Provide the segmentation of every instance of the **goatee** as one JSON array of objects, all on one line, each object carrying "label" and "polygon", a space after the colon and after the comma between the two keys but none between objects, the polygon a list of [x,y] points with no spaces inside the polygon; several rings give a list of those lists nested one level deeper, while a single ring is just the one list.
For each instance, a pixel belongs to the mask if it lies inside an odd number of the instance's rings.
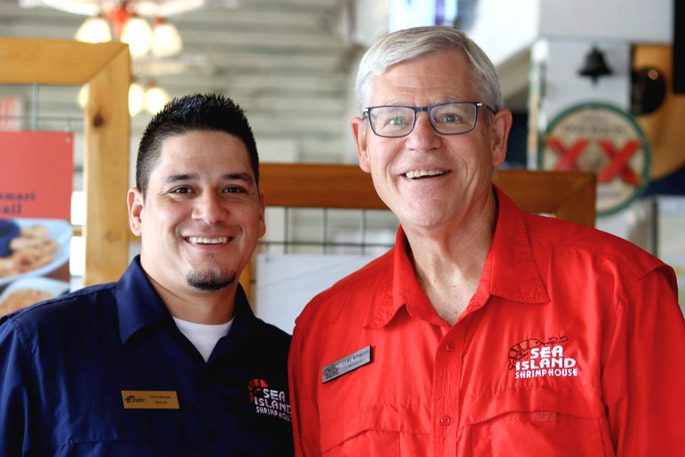
[{"label": "goatee", "polygon": [[187,283],[191,286],[202,291],[216,291],[229,286],[235,282],[235,275],[227,276],[218,271],[208,271],[204,272],[192,272],[187,275]]}]

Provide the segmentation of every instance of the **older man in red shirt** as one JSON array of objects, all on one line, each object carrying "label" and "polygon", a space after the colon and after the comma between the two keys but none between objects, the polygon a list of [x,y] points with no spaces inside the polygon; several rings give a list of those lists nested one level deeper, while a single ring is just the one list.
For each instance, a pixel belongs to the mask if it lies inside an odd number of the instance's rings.
[{"label": "older man in red shirt", "polygon": [[357,80],[357,94],[364,113],[352,122],[361,168],[371,174],[377,192],[402,223],[393,249],[314,298],[297,320],[290,355],[290,374],[296,456],[621,456],[625,457],[685,455],[685,324],[677,302],[677,285],[672,268],[626,241],[586,227],[521,211],[492,182],[494,168],[504,160],[512,116],[503,106],[495,68],[482,51],[462,33],[449,27],[407,29],[381,38],[362,59]]}]

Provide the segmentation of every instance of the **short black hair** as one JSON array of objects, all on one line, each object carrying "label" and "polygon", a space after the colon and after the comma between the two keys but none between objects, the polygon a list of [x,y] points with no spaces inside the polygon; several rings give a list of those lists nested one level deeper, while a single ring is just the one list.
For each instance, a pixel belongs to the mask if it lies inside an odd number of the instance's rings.
[{"label": "short black hair", "polygon": [[225,132],[236,136],[243,141],[247,149],[251,165],[257,185],[259,184],[259,160],[255,141],[252,130],[242,108],[230,99],[219,94],[194,94],[172,99],[163,109],[154,116],[146,128],[140,141],[138,151],[136,165],[136,186],[145,197],[151,171],[159,158],[162,142],[168,137],[196,130],[211,130]]}]

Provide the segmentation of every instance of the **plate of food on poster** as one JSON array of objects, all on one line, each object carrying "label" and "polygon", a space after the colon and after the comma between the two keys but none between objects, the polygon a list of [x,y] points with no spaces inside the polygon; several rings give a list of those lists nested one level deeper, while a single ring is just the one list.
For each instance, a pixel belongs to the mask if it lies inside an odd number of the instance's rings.
[{"label": "plate of food on poster", "polygon": [[70,286],[67,282],[45,277],[35,276],[22,278],[15,281],[8,285],[0,294],[0,316],[2,316],[44,300],[48,300],[59,296],[69,291]]},{"label": "plate of food on poster", "polygon": [[4,289],[11,283],[23,278],[47,276],[68,262],[72,229],[69,221],[53,219],[0,219],[0,290]]}]

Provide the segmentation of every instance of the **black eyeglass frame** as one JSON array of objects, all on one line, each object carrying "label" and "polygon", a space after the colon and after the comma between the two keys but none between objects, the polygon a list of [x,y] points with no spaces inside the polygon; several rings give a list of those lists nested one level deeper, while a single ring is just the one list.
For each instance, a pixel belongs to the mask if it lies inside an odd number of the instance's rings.
[{"label": "black eyeglass frame", "polygon": [[[374,134],[380,137],[387,138],[401,138],[410,135],[414,130],[418,114],[421,112],[427,112],[431,126],[434,131],[442,135],[459,135],[468,133],[474,130],[477,125],[480,108],[484,107],[489,110],[495,115],[498,111],[482,102],[470,101],[450,101],[443,103],[420,107],[404,105],[381,105],[366,107],[362,112],[362,118],[369,120],[369,124]],[[452,104],[467,104],[475,106],[475,113],[472,127],[468,130],[462,132],[452,133],[445,133],[438,130],[435,125],[431,114],[433,109]],[[412,128],[405,134],[399,135],[381,135],[377,133],[371,121],[371,111],[377,108],[406,108],[411,109],[414,113]]]}]

